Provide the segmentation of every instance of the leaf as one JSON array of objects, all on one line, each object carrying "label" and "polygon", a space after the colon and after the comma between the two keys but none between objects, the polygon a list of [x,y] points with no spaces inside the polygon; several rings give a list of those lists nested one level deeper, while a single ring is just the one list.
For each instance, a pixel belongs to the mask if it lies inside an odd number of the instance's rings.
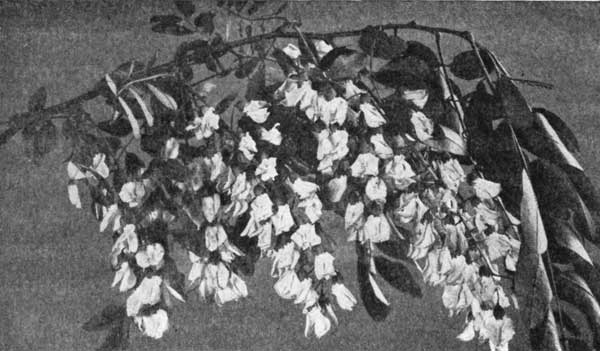
[{"label": "leaf", "polygon": [[393,59],[385,65],[377,72],[373,73],[373,78],[376,82],[395,88],[406,88],[410,90],[414,90],[427,88],[426,80],[428,80],[432,73],[431,69],[426,63],[426,62],[416,57],[411,56],[407,57],[399,57]]},{"label": "leaf", "polygon": [[220,101],[219,102],[215,107],[214,113],[219,115],[223,113],[228,110],[232,103],[237,97],[237,93],[231,93],[228,95]]},{"label": "leaf", "polygon": [[157,87],[149,83],[146,84],[146,85],[158,100],[166,107],[171,110],[177,110],[178,106],[175,100],[169,94],[165,93],[157,88]]},{"label": "leaf", "polygon": [[135,154],[133,153],[127,152],[125,156],[125,167],[127,175],[132,176],[138,174],[140,170],[141,170],[145,167],[145,163]]},{"label": "leaf", "polygon": [[526,128],[531,127],[534,123],[535,117],[525,99],[515,84],[508,77],[501,76],[497,82],[497,89],[506,116],[517,131]]},{"label": "leaf", "polygon": [[148,126],[152,127],[154,124],[154,119],[148,107],[145,102],[142,98],[134,89],[130,88],[129,89],[130,93],[132,94],[138,103],[145,117]]},{"label": "leaf", "polygon": [[592,347],[583,339],[582,338],[570,337],[565,337],[561,338],[561,340],[564,346],[565,345],[564,349],[567,350],[588,351],[593,351]]},{"label": "leaf", "polygon": [[525,169],[522,169],[522,193],[520,217],[521,223],[521,245],[515,278],[515,293],[518,299],[524,324],[530,330],[535,328],[544,322],[548,317],[553,294],[541,256],[547,250],[547,239],[531,181]]},{"label": "leaf", "polygon": [[185,17],[189,17],[193,15],[195,11],[195,6],[192,1],[188,0],[175,0],[174,3],[177,8]]},{"label": "leaf", "polygon": [[530,127],[526,128],[517,129],[516,132],[520,142],[527,150],[533,153],[537,156],[551,161],[557,164],[565,164],[577,169],[583,170],[583,168],[574,156],[566,147],[562,142],[555,131],[543,115],[539,113],[534,113],[534,122]]},{"label": "leaf", "polygon": [[533,107],[532,110],[535,113],[541,113],[545,117],[552,127],[556,132],[569,151],[574,152],[580,152],[579,144],[578,140],[576,136],[570,128],[559,116],[552,112],[543,108],[539,108]]},{"label": "leaf", "polygon": [[396,259],[406,260],[409,250],[409,243],[406,241],[391,239],[384,242],[376,243],[374,245],[386,255]]},{"label": "leaf", "polygon": [[398,290],[409,294],[414,297],[422,297],[422,293],[421,288],[408,268],[404,264],[391,261],[381,256],[374,257],[375,265],[377,272],[391,285]]},{"label": "leaf", "polygon": [[266,90],[266,82],[265,65],[261,64],[255,71],[249,79],[246,90],[245,98],[247,101],[256,100],[263,100],[268,98],[268,93]]},{"label": "leaf", "polygon": [[206,12],[202,13],[201,13],[195,18],[194,23],[197,28],[202,29],[203,29],[204,32],[211,35],[215,28],[214,23],[215,12]]},{"label": "leaf", "polygon": [[122,321],[116,324],[112,327],[104,341],[97,351],[104,351],[123,350],[127,349],[129,342],[129,331],[131,323],[131,318],[124,318]]},{"label": "leaf", "polygon": [[557,293],[560,298],[572,304],[580,310],[585,315],[588,322],[593,333],[594,345],[595,348],[600,347],[600,306],[597,301],[586,282],[577,274],[573,272],[562,272],[557,275],[556,283],[557,287]]},{"label": "leaf", "polygon": [[581,198],[585,204],[590,210],[595,211],[600,211],[600,198],[598,195],[598,191],[590,179],[586,176],[584,172],[580,170],[565,164],[559,164],[562,169],[568,176],[573,184],[576,188]]},{"label": "leaf", "polygon": [[57,131],[56,127],[51,120],[45,120],[41,125],[39,129],[35,132],[33,141],[34,157],[39,158],[43,157],[50,152],[56,147],[57,143]]},{"label": "leaf", "polygon": [[295,71],[296,66],[292,59],[282,50],[278,48],[274,48],[271,52],[271,54],[281,68],[285,75],[288,76],[291,72]]},{"label": "leaf", "polygon": [[[485,74],[481,67],[479,60],[474,50],[471,50],[460,53],[454,57],[453,61],[450,63],[449,68],[452,73],[457,77],[466,80],[472,80],[485,77]],[[480,48],[479,53],[484,63],[485,67],[488,72],[491,72],[495,69],[493,61],[487,52],[487,50],[481,50]]]},{"label": "leaf", "polygon": [[373,56],[385,59],[389,59],[403,53],[407,47],[406,43],[400,37],[390,37],[383,31],[372,26],[368,26],[363,30],[359,39],[359,46],[364,53],[371,54],[373,51]]},{"label": "leaf", "polygon": [[130,108],[122,97],[118,97],[119,103],[120,103],[131,126],[132,134],[133,132],[134,137],[139,139],[141,135],[140,132],[140,128],[138,123]]},{"label": "leaf", "polygon": [[344,47],[337,47],[328,52],[324,57],[320,60],[319,65],[322,70],[328,70],[333,64],[336,59],[341,56],[348,56],[354,54],[356,51],[343,46]]},{"label": "leaf", "polygon": [[373,320],[378,321],[382,321],[387,317],[391,310],[391,307],[383,301],[377,295],[381,294],[380,289],[375,285],[373,285],[373,278],[370,271],[370,257],[366,251],[367,249],[358,242],[356,243],[357,259],[357,276],[361,299],[368,313]]},{"label": "leaf", "polygon": [[188,173],[188,169],[178,160],[174,159],[170,159],[165,161],[162,165],[161,170],[164,176],[169,179],[173,181],[179,182],[183,182],[185,180]]},{"label": "leaf", "polygon": [[440,130],[441,135],[430,139],[424,140],[423,143],[429,146],[435,150],[439,152],[447,152],[456,155],[462,156],[467,155],[467,147],[465,142],[463,138],[451,129],[445,126],[437,124],[437,126]]},{"label": "leaf", "polygon": [[31,112],[37,112],[43,109],[46,104],[47,100],[47,92],[45,88],[46,87],[40,87],[32,94],[28,101],[28,111]]},{"label": "leaf", "polygon": [[574,252],[591,265],[593,265],[592,259],[583,245],[580,235],[575,228],[572,219],[568,220],[558,217],[554,218],[549,218],[545,221],[548,235],[550,240],[556,241],[556,244]]},{"label": "leaf", "polygon": [[251,58],[244,59],[240,61],[239,65],[234,74],[236,78],[241,79],[248,77],[253,72],[260,62],[260,59],[253,57]]},{"label": "leaf", "polygon": [[111,304],[105,307],[100,313],[95,315],[82,325],[82,328],[87,331],[94,331],[103,330],[108,328],[121,321],[127,317],[126,312],[125,306],[119,306]]},{"label": "leaf", "polygon": [[173,35],[177,36],[181,36],[190,34],[194,33],[193,31],[183,25],[178,23],[176,24],[160,22],[152,26],[151,30],[157,33]]},{"label": "leaf", "polygon": [[414,57],[419,59],[423,61],[432,69],[436,69],[441,66],[437,55],[431,48],[424,44],[420,42],[416,41],[408,41],[406,50],[404,52],[401,56],[406,58],[407,57]]},{"label": "leaf", "polygon": [[117,87],[114,81],[110,76],[109,74],[106,74],[105,77],[106,82],[108,86],[112,93],[116,96],[118,91],[117,88]]},{"label": "leaf", "polygon": [[531,348],[532,350],[541,351],[563,351],[561,347],[558,328],[552,311],[548,311],[544,320],[534,327],[529,330],[529,336]]},{"label": "leaf", "polygon": [[132,132],[131,126],[127,119],[123,118],[118,118],[115,120],[102,121],[98,123],[98,128],[105,132],[117,137],[122,137],[126,136]]},{"label": "leaf", "polygon": [[544,222],[550,222],[561,218],[569,222],[574,226],[573,230],[590,240],[598,242],[600,238],[596,232],[594,223],[590,215],[577,190],[566,173],[558,166],[542,159],[538,159],[529,165],[530,175]]}]

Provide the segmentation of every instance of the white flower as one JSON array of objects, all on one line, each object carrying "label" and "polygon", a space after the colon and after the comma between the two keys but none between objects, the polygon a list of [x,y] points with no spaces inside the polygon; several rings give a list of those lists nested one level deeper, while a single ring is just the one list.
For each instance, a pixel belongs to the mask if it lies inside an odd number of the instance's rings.
[{"label": "white flower", "polygon": [[333,263],[335,257],[328,252],[324,252],[315,256],[314,263],[314,271],[315,275],[318,280],[324,279],[328,279],[336,275],[335,269]]},{"label": "white flower", "polygon": [[189,279],[192,283],[193,282],[200,278],[204,275],[204,270],[206,266],[206,263],[207,259],[202,259],[195,254],[191,251],[188,251],[188,256],[192,264],[192,266],[188,274],[188,281]]},{"label": "white flower", "polygon": [[300,200],[302,200],[312,196],[319,190],[319,186],[314,183],[302,180],[301,178],[297,178],[291,185],[293,190],[298,196]]},{"label": "white flower", "polygon": [[387,220],[384,215],[380,215],[376,216],[372,215],[369,215],[364,225],[364,240],[360,241],[369,241],[375,243],[384,242],[389,240],[391,232],[391,228]]},{"label": "white flower", "polygon": [[248,207],[248,202],[251,197],[252,193],[252,186],[246,179],[246,173],[242,172],[236,176],[235,180],[231,188],[231,203],[228,207],[226,211],[227,213],[231,212],[231,217],[236,218],[247,211]]},{"label": "white flower", "polygon": [[278,128],[280,125],[280,123],[276,123],[270,130],[264,129],[266,128],[261,128],[261,140],[266,141],[274,145],[278,146],[281,144],[282,140],[282,135]]},{"label": "white flower", "polygon": [[180,145],[176,138],[170,138],[166,141],[165,150],[165,157],[168,159],[175,159],[178,157],[179,153],[179,149]]},{"label": "white flower", "polygon": [[434,249],[430,251],[427,255],[427,260],[425,264],[425,268],[423,270],[423,280],[427,283],[433,286],[439,285],[444,282],[447,273],[452,269],[451,256],[449,249],[446,247],[439,249]]},{"label": "white flower", "polygon": [[491,351],[508,351],[508,344],[515,334],[512,320],[505,316],[499,320],[495,318],[492,310],[486,310],[481,312],[482,316],[482,325],[480,331],[480,338],[484,340],[488,339],[489,346]]},{"label": "white flower", "polygon": [[209,180],[214,182],[215,181],[226,172],[229,170],[223,159],[221,152],[217,152],[209,158],[205,158],[203,159],[206,169],[210,170],[210,175]]},{"label": "white flower", "polygon": [[342,198],[347,188],[347,175],[343,175],[338,177],[334,178],[329,181],[327,186],[329,198],[329,201],[333,203],[339,202]]},{"label": "white flower", "polygon": [[351,173],[353,177],[377,176],[379,172],[379,159],[374,155],[370,153],[364,153],[359,155],[358,155],[355,161],[351,166]]},{"label": "white flower", "polygon": [[221,206],[221,201],[220,196],[217,192],[211,196],[208,196],[201,198],[201,206],[204,217],[208,223],[212,223],[217,217],[219,210]]},{"label": "white flower", "polygon": [[444,286],[442,297],[443,306],[450,310],[451,315],[458,313],[468,308],[471,304],[474,298],[472,293],[467,283],[459,283],[461,284],[451,285],[448,284]]},{"label": "white flower", "polygon": [[346,208],[344,219],[345,223],[345,229],[349,236],[348,241],[352,241],[357,240],[358,235],[360,230],[362,231],[364,223],[364,204],[359,201],[353,204],[349,203]]},{"label": "white flower", "polygon": [[368,127],[373,128],[377,128],[381,126],[386,123],[386,121],[382,114],[378,111],[376,107],[369,103],[362,103],[360,106],[360,110],[363,114],[366,123]]},{"label": "white flower", "polygon": [[223,288],[217,290],[214,296],[215,302],[219,306],[231,301],[236,301],[244,297],[248,296],[248,292],[247,287],[244,281],[235,273],[231,272],[231,275],[228,284]]},{"label": "white flower", "polygon": [[273,215],[272,208],[273,208],[273,204],[267,193],[265,193],[258,196],[252,201],[251,208],[252,216],[256,221],[260,222],[264,221]]},{"label": "white flower", "polygon": [[255,123],[261,124],[266,121],[270,114],[268,110],[268,103],[265,101],[253,100],[248,103],[244,106],[243,112],[251,118]]},{"label": "white flower", "polygon": [[417,138],[421,141],[423,141],[431,138],[434,130],[434,122],[426,116],[421,112],[412,111],[411,119],[410,120],[413,125]]},{"label": "white flower", "polygon": [[[102,153],[97,153],[93,158],[92,166],[91,168],[95,173],[99,174],[102,178],[106,178],[108,177],[110,172],[109,171],[108,167],[105,162],[106,156],[106,155]],[[91,174],[87,174],[88,177],[92,176]]]},{"label": "white flower", "polygon": [[352,80],[346,80],[344,85],[345,89],[344,98],[349,99],[359,96],[360,94],[364,94],[368,93],[364,90],[359,88],[354,84]]},{"label": "white flower", "polygon": [[316,306],[308,311],[306,314],[305,335],[307,338],[313,331],[317,338],[320,338],[326,334],[330,330],[331,326],[331,322],[322,312],[320,307]]},{"label": "white flower", "polygon": [[331,172],[334,161],[339,160],[346,156],[349,151],[347,144],[348,142],[348,133],[344,130],[337,130],[332,133],[327,129],[323,129],[317,136],[318,141],[317,154],[317,158],[320,162],[318,170],[324,173]]},{"label": "white flower", "polygon": [[401,190],[405,190],[409,186],[415,182],[415,181],[412,177],[416,176],[411,166],[405,159],[404,155],[396,155],[385,167],[385,177],[391,179],[396,189]]},{"label": "white flower", "polygon": [[291,236],[291,240],[299,247],[302,249],[307,249],[313,246],[321,244],[321,239],[316,233],[314,224],[302,224],[295,233]]},{"label": "white flower", "polygon": [[114,287],[120,283],[119,288],[119,292],[125,292],[134,287],[137,280],[135,275],[128,262],[122,262],[119,270],[115,274],[113,282],[111,286]]},{"label": "white flower", "polygon": [[455,192],[457,192],[460,184],[466,180],[466,176],[462,167],[459,162],[455,159],[451,159],[446,162],[442,163],[438,163],[438,166],[442,181],[443,181],[447,188]]},{"label": "white flower", "polygon": [[67,186],[69,200],[73,206],[74,206],[79,209],[83,208],[82,207],[81,201],[79,193],[77,184],[72,181],[69,181],[68,188]]},{"label": "white flower", "polygon": [[257,247],[261,249],[262,252],[266,252],[267,250],[271,248],[273,232],[273,228],[271,224],[272,223],[267,223],[260,226],[260,230],[258,232],[258,238]]},{"label": "white flower", "polygon": [[78,166],[76,166],[73,162],[69,161],[67,165],[67,171],[69,179],[74,180],[78,180],[85,179],[86,175],[80,170]]},{"label": "white flower", "polygon": [[[402,193],[398,201],[398,207],[394,211],[394,218],[398,225],[417,223],[420,222],[423,216],[428,210],[427,206],[421,201],[417,193]],[[411,227],[405,226],[407,229]]]},{"label": "white flower", "polygon": [[120,199],[131,207],[136,207],[140,204],[143,199],[145,195],[145,190],[143,182],[128,182],[123,185],[119,194]]},{"label": "white flower", "polygon": [[273,253],[273,263],[271,273],[272,276],[275,277],[281,276],[282,273],[287,270],[293,270],[297,263],[300,257],[300,252],[296,250],[293,242],[289,242],[281,248]]},{"label": "white flower", "polygon": [[142,268],[146,268],[150,267],[159,268],[162,266],[165,252],[164,247],[160,243],[156,243],[147,245],[145,250],[137,252],[135,256],[136,261],[137,265]]},{"label": "white flower", "polygon": [[316,194],[299,202],[298,205],[299,208],[303,208],[305,214],[311,223],[314,223],[318,221],[322,215],[322,207],[323,207],[322,203]]},{"label": "white flower", "polygon": [[478,178],[473,181],[473,186],[475,193],[478,198],[482,200],[486,200],[491,199],[499,195],[500,191],[501,191],[501,187],[499,183],[492,182],[481,178]]},{"label": "white flower", "polygon": [[435,231],[432,223],[418,223],[415,227],[414,231],[410,251],[408,255],[411,258],[415,260],[420,259],[426,256],[432,247],[435,243],[437,239],[437,234]]},{"label": "white flower", "polygon": [[422,109],[424,109],[423,108],[427,102],[429,96],[427,90],[425,89],[420,89],[416,90],[404,90],[402,93],[402,97],[405,101],[412,102],[417,108]]},{"label": "white flower", "polygon": [[346,286],[340,283],[333,283],[331,290],[332,295],[335,297],[338,304],[342,309],[346,310],[351,311],[356,304],[357,304],[357,300]]},{"label": "white flower", "polygon": [[112,231],[117,231],[120,227],[120,223],[121,213],[119,208],[117,204],[112,204],[107,208],[103,207],[103,216],[102,220],[100,224],[100,232],[105,231],[111,223],[113,224]]},{"label": "white flower", "polygon": [[372,201],[380,201],[385,203],[387,194],[387,188],[385,182],[381,178],[377,177],[371,177],[368,181],[365,187],[365,193],[368,199]]},{"label": "white flower", "polygon": [[193,131],[197,139],[202,140],[202,139],[211,137],[214,131],[219,129],[219,124],[220,116],[214,113],[214,107],[206,108],[202,117],[196,115],[192,124],[186,127],[186,131]]},{"label": "white flower", "polygon": [[274,233],[275,235],[279,235],[290,230],[294,225],[294,220],[291,214],[290,208],[288,204],[278,206],[277,212],[271,217],[271,221],[273,225]]},{"label": "white flower", "polygon": [[288,45],[281,50],[292,59],[294,60],[298,58],[301,54],[301,52],[299,48],[294,45],[290,43]]},{"label": "white flower", "polygon": [[318,300],[318,295],[312,287],[312,279],[306,278],[300,282],[300,284],[296,298],[294,301],[295,304],[305,304],[306,307],[309,307],[315,304]]},{"label": "white flower", "polygon": [[276,168],[277,159],[272,157],[270,158],[264,158],[256,169],[254,174],[261,177],[259,178],[263,181],[275,180],[274,179],[278,174]]},{"label": "white flower", "polygon": [[135,231],[135,225],[131,224],[127,224],[123,229],[122,234],[118,237],[113,246],[111,253],[111,261],[115,267],[119,255],[120,255],[123,250],[127,253],[136,253],[138,249],[139,244],[137,235]]},{"label": "white flower", "polygon": [[160,302],[161,292],[162,278],[156,275],[151,277],[145,277],[131,295],[127,298],[126,306],[127,316],[136,316],[143,305],[154,305]]},{"label": "white flower", "polygon": [[278,281],[274,285],[274,289],[279,296],[284,299],[291,299],[295,298],[302,292],[303,286],[294,270],[287,270],[280,275]]},{"label": "white flower", "polygon": [[388,159],[394,156],[393,150],[391,148],[384,139],[383,134],[378,133],[370,137],[370,142],[374,147],[374,151],[377,156],[382,159]]},{"label": "white flower", "polygon": [[347,115],[348,109],[348,102],[341,97],[336,97],[329,101],[324,100],[326,99],[319,100],[321,103],[318,109],[320,115],[320,119],[327,125],[336,123],[341,126],[345,121]]},{"label": "white flower", "polygon": [[224,229],[222,225],[218,224],[219,225],[210,225],[206,227],[205,234],[205,244],[206,248],[210,251],[215,251],[223,244],[227,241],[227,234]]},{"label": "white flower", "polygon": [[156,312],[151,315],[147,316],[138,316],[134,317],[134,321],[138,327],[145,335],[155,339],[161,338],[169,326],[168,321],[168,316],[166,311],[162,309],[158,309]]},{"label": "white flower", "polygon": [[255,154],[258,150],[255,142],[251,136],[248,132],[244,134],[240,140],[238,149],[241,151],[246,159],[251,160],[253,159]]},{"label": "white flower", "polygon": [[315,40],[314,42],[314,46],[317,52],[319,58],[321,58],[331,51],[334,48],[332,46],[323,40]]}]

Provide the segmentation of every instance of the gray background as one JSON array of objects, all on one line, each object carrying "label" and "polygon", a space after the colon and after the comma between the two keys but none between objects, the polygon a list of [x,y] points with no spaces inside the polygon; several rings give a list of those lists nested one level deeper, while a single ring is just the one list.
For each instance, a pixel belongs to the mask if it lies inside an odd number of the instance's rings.
[{"label": "gray background", "polygon": [[[88,211],[77,211],[69,205],[66,192],[67,177],[63,160],[69,155],[62,144],[37,167],[22,156],[23,147],[19,136],[0,149],[0,350],[87,350],[99,345],[103,335],[84,332],[79,325],[108,301],[118,301],[124,298],[108,287],[113,278],[106,259],[110,249],[110,238],[97,232],[97,225]],[[598,144],[600,92],[598,59],[600,55],[600,5],[595,3],[453,2],[294,2],[284,14],[292,18],[302,18],[306,31],[353,29],[366,25],[415,20],[419,23],[472,30],[478,40],[497,53],[512,74],[553,83],[557,87],[551,91],[523,87],[532,104],[545,106],[564,117],[580,139],[582,150],[581,161],[597,185],[600,168]],[[168,12],[168,1],[18,2],[0,1],[0,121],[26,109],[27,97],[39,86],[47,86],[50,103],[57,103],[83,91],[118,64],[132,58],[149,58],[156,51],[162,61],[167,60],[180,40],[152,33],[147,22],[151,14]],[[393,312],[385,323],[373,323],[360,305],[353,313],[339,313],[340,327],[321,340],[303,338],[304,319],[299,309],[278,298],[274,292],[265,260],[256,276],[248,281],[251,296],[246,300],[219,308],[201,303],[194,297],[184,306],[179,305],[171,316],[171,329],[162,340],[152,341],[132,332],[132,350],[321,350],[475,350],[475,343],[464,344],[454,339],[462,327],[462,318],[449,318],[441,303],[441,290],[428,289],[423,299],[413,299],[383,287],[393,304]],[[337,253],[349,282],[354,278],[354,254],[347,244]],[[332,218],[330,228],[342,243],[344,234],[334,229],[340,219]],[[511,349],[524,349],[523,335],[517,335]],[[466,47],[448,44],[448,54]]]}]

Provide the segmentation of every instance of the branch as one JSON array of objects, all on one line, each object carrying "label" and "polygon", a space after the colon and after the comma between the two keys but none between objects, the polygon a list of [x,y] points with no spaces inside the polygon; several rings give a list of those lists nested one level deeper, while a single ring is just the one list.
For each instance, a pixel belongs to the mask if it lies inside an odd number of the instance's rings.
[{"label": "branch", "polygon": [[[27,126],[45,119],[51,119],[54,114],[63,112],[73,107],[94,99],[100,95],[102,89],[98,85],[92,89],[80,95],[63,102],[35,112],[27,112],[13,115],[8,122],[8,128],[0,134],[0,147],[20,131]],[[234,48],[266,40],[275,39],[294,38],[302,40],[302,36],[306,39],[326,39],[359,36],[363,33],[364,29],[323,33],[302,32],[285,30],[283,26],[272,32],[262,34],[229,42],[222,42],[212,48],[212,53],[215,58],[221,57]],[[412,21],[404,24],[389,24],[377,26],[379,30],[392,30],[396,31],[402,29],[423,31],[435,34],[443,33],[456,36],[476,45],[471,33],[442,27],[436,27],[420,25]],[[194,64],[203,64],[202,59],[186,53],[203,46],[207,43],[201,39],[184,44],[186,55],[182,58]],[[151,75],[169,72],[176,67],[176,59],[160,65],[149,70],[146,74]],[[140,76],[132,79],[144,78]]]}]

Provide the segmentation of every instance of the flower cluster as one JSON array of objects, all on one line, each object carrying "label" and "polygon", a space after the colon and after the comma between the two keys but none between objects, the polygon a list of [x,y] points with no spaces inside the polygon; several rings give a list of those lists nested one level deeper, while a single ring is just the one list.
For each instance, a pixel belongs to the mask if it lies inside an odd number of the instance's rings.
[{"label": "flower cluster", "polygon": [[[90,165],[68,163],[69,197],[75,206],[82,207],[76,182],[104,185],[112,175],[112,186],[103,186],[99,215],[101,232],[109,228],[116,233],[110,260],[116,273],[113,285],[123,292],[130,292],[126,306],[127,313],[145,334],[158,339],[167,329],[171,296],[184,302],[183,280],[169,255],[168,234],[186,249],[191,265],[187,292],[196,290],[201,298],[219,305],[245,298],[249,293],[242,276],[252,274],[254,262],[263,256],[271,259],[275,293],[301,306],[306,319],[305,334],[323,337],[337,321],[335,309],[352,310],[357,303],[334,264],[332,239],[319,223],[326,209],[343,214],[348,240],[365,249],[368,272],[364,282],[383,305],[390,304],[375,280],[380,275],[374,261],[379,245],[389,242],[405,242],[409,248],[403,258],[419,269],[426,284],[443,288],[442,302],[451,314],[465,313],[466,327],[459,340],[487,339],[492,350],[505,350],[514,333],[511,320],[504,312],[511,305],[499,278],[514,273],[519,250],[518,221],[507,212],[499,198],[500,186],[481,177],[472,167],[464,167],[454,155],[457,145],[445,149],[439,139],[440,130],[447,138],[460,139],[460,131],[426,116],[425,108],[430,98],[427,89],[403,90],[400,99],[408,114],[399,116],[387,113],[359,80],[332,81],[318,66],[301,60],[300,49],[291,44],[282,49],[297,69],[272,94],[262,100],[251,99],[238,109],[242,113],[235,128],[224,123],[216,106],[195,106],[181,129],[165,140],[158,155],[148,166],[129,167],[125,180],[110,172],[119,167],[119,160],[98,152]],[[316,41],[319,58],[333,49],[326,42]],[[406,128],[389,127],[402,118]]]}]

